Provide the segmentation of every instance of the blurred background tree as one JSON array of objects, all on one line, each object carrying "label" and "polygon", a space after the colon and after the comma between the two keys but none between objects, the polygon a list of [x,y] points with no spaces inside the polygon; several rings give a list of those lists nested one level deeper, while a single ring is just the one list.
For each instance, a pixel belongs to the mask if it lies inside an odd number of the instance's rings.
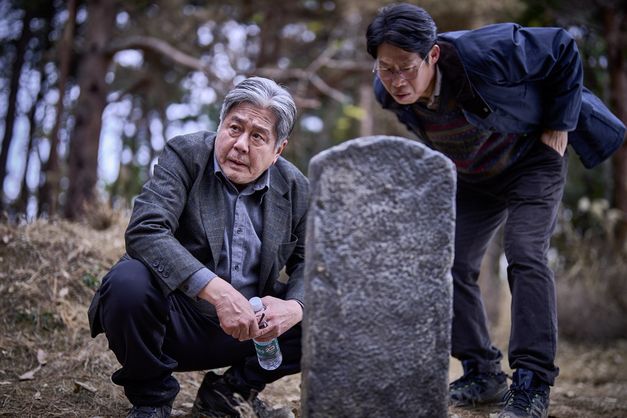
[{"label": "blurred background tree", "polygon": [[[372,61],[365,51],[365,30],[378,8],[392,1],[354,0],[295,0],[281,4],[268,0],[235,0],[228,2],[209,0],[8,0],[0,3],[0,177],[2,210],[10,220],[63,217],[78,220],[105,203],[113,208],[128,208],[150,174],[159,152],[170,137],[197,130],[216,130],[222,97],[235,84],[250,75],[268,76],[287,86],[295,97],[299,110],[297,125],[284,155],[305,172],[310,158],[319,151],[360,135],[389,134],[413,137],[375,103],[371,87]],[[627,32],[625,25],[626,0],[466,0],[427,0],[416,3],[430,11],[442,31],[472,28],[493,22],[514,21],[531,26],[562,26],[575,36],[584,59],[586,83],[626,122],[627,90],[626,76]],[[602,265],[618,266],[617,275],[625,275],[620,263],[627,251],[627,144],[609,160],[593,170],[585,170],[572,153],[562,219],[555,241],[555,268],[566,277],[603,276]],[[498,300],[503,281],[498,267],[502,252],[496,239],[486,259],[487,290]],[[573,271],[583,262],[600,270]],[[604,286],[616,293],[619,278]],[[595,248],[583,260],[578,249]],[[620,295],[617,303],[627,312],[627,302]],[[492,311],[495,322],[501,310]]]},{"label": "blurred background tree", "polygon": [[[79,220],[87,208],[106,199],[114,206],[127,207],[146,179],[166,140],[178,134],[200,129],[215,130],[221,98],[234,84],[253,73],[273,78],[287,86],[298,101],[299,121],[286,156],[305,171],[312,154],[355,136],[392,132],[408,135],[373,104],[371,62],[365,51],[365,28],[383,2],[347,0],[298,0],[281,6],[278,12],[276,2],[244,0],[224,2],[206,0],[132,1],[101,0],[35,1],[14,0],[2,3],[2,70],[0,74],[0,97],[7,103],[1,124],[4,130],[0,160],[0,182],[3,186],[2,205],[9,216],[61,216]],[[525,9],[518,0],[496,1],[467,1],[463,5],[431,0],[422,5],[432,11],[443,30],[478,26],[495,20],[509,20]]]}]

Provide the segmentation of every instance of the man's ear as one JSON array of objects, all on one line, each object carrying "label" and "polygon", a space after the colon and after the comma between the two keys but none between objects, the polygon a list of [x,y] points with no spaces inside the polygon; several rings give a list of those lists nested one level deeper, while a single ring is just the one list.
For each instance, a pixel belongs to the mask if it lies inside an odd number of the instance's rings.
[{"label": "man's ear", "polygon": [[431,49],[428,54],[429,58],[429,64],[434,64],[439,60],[440,54],[440,49],[438,45],[436,43]]},{"label": "man's ear", "polygon": [[288,142],[288,141],[289,140],[285,139],[277,150],[273,161],[273,165],[277,161]]}]

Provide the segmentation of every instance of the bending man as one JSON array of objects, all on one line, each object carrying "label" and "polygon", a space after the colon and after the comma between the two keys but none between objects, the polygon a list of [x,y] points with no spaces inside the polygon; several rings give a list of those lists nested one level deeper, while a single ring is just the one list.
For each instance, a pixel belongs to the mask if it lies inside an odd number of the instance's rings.
[{"label": "bending man", "polygon": [[[454,281],[452,339],[452,355],[463,363],[464,375],[450,385],[450,401],[457,405],[506,402],[499,417],[547,417],[549,402],[549,388],[559,373],[555,361],[557,341],[556,297],[553,273],[548,267],[547,252],[556,221],[567,173],[566,146],[570,143],[588,168],[599,164],[622,144],[625,128],[599,100],[582,86],[582,67],[575,40],[560,28],[524,28],[515,24],[495,24],[475,30],[437,34],[435,21],[424,9],[408,4],[396,4],[382,9],[369,26],[367,32],[367,50],[376,61],[374,88],[377,100],[429,146],[447,155],[456,165],[457,175],[455,258],[452,273]],[[509,285],[512,295],[512,318],[508,360],[515,372],[509,389],[501,366],[502,353],[491,343],[477,280],[481,261],[490,239],[500,224],[504,224],[504,244]]]}]

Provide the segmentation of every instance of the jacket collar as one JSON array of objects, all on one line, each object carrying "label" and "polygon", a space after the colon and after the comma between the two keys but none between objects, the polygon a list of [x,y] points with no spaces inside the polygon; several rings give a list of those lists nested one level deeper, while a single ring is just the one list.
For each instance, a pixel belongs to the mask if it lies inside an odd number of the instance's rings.
[{"label": "jacket collar", "polygon": [[449,84],[444,88],[451,89],[452,95],[463,109],[483,119],[490,115],[492,109],[479,94],[473,86],[467,74],[465,67],[457,50],[453,44],[445,40],[439,39],[438,44],[440,48],[441,54],[438,64],[443,74],[443,83]]}]

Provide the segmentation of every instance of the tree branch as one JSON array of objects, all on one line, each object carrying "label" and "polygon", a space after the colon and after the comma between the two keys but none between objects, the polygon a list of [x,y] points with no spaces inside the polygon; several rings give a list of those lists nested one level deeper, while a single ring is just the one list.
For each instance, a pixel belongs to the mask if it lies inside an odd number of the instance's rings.
[{"label": "tree branch", "polygon": [[168,58],[177,64],[190,69],[203,72],[208,75],[213,74],[209,65],[201,60],[180,50],[166,42],[157,38],[146,36],[132,36],[121,40],[110,45],[108,52],[112,54],[129,49],[137,49],[153,51]]},{"label": "tree branch", "polygon": [[[339,61],[332,58],[339,49],[338,43],[332,42],[306,69],[294,68],[282,69],[265,67],[257,68],[254,72],[259,75],[277,80],[294,79],[298,80],[301,84],[310,83],[321,93],[341,103],[351,103],[351,97],[328,85],[317,73],[321,68],[325,67],[347,71],[366,71],[369,67],[369,63],[353,63],[346,61]],[[147,36],[132,36],[111,44],[107,51],[112,54],[129,49],[137,49],[155,52],[171,60],[175,63],[189,69],[202,72],[209,76],[214,76],[211,66],[207,63],[182,51],[163,40]],[[312,106],[315,101],[307,100],[307,105]],[[302,97],[300,101],[306,101]]]}]

